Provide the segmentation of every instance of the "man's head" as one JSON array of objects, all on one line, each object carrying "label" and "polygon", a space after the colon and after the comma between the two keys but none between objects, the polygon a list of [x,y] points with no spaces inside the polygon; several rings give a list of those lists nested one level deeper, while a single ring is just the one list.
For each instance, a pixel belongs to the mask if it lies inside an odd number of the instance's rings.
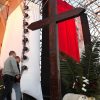
[{"label": "man's head", "polygon": [[15,57],[16,61],[16,62],[20,63],[20,57],[18,56]]},{"label": "man's head", "polygon": [[16,55],[15,51],[10,51],[9,53],[9,57],[10,56],[16,57]]}]

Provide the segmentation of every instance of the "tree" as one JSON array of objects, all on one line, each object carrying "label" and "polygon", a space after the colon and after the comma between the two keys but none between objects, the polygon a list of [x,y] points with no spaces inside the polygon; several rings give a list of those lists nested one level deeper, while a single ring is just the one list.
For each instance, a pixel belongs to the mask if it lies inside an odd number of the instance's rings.
[{"label": "tree", "polygon": [[[61,59],[60,64],[61,76],[62,94],[63,95],[66,93],[72,92],[76,93],[80,93],[82,84],[82,78],[83,72],[82,68],[79,63],[78,63],[71,58],[67,56],[63,53],[60,53],[60,61]],[[74,86],[73,88],[74,82],[75,84],[75,89]],[[78,82],[76,83],[75,82]]]},{"label": "tree", "polygon": [[100,88],[99,83],[100,85],[100,69],[99,58],[100,54],[99,56],[100,48],[100,41],[95,40],[93,41],[89,44],[85,46],[85,50],[82,54],[81,60],[80,63],[75,62],[72,58],[69,57],[62,53],[60,53],[60,60],[61,58],[60,66],[61,72],[61,76],[63,87],[64,93],[71,92],[82,94],[84,94],[88,96],[92,96],[96,94],[100,93],[100,89],[98,88]]},{"label": "tree", "polygon": [[96,41],[96,40],[92,42],[91,43],[91,44],[86,45],[86,51],[83,52],[81,62],[80,64],[83,68],[83,73],[84,71],[83,75],[89,80],[89,84],[86,86],[87,90],[86,95],[90,95],[89,96],[96,94],[98,86],[98,82],[97,84],[98,78],[98,73],[99,73],[97,69],[99,68],[98,64],[99,66],[99,57],[100,45],[100,41]]}]

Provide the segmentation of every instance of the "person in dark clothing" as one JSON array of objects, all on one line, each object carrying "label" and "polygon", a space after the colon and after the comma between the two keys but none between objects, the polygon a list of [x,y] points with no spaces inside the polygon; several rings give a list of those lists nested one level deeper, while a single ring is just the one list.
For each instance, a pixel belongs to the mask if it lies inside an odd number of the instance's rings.
[{"label": "person in dark clothing", "polygon": [[[20,75],[21,74],[20,67],[19,62],[20,64],[20,58],[21,57],[17,56],[14,58],[16,59],[17,67],[19,71]],[[19,84],[20,80],[20,76],[18,80],[15,76],[15,82],[18,82]]]},{"label": "person in dark clothing", "polygon": [[4,89],[2,97],[2,100],[6,100],[4,99],[9,100],[13,100],[11,98],[12,88],[14,81],[14,79],[15,75],[18,80],[19,76],[19,72],[17,66],[17,64],[15,58],[16,54],[15,51],[10,51],[9,53],[9,57],[7,59],[4,63],[4,68],[2,74],[3,75],[2,78],[3,76]]},{"label": "person in dark clothing", "polygon": [[[16,100],[21,100],[21,96],[20,83],[20,76],[18,80],[15,76],[15,81],[13,85],[13,89],[15,90]],[[15,57],[17,63],[17,67],[19,71],[20,74],[20,64],[19,66],[20,61],[20,57],[18,56]]]}]

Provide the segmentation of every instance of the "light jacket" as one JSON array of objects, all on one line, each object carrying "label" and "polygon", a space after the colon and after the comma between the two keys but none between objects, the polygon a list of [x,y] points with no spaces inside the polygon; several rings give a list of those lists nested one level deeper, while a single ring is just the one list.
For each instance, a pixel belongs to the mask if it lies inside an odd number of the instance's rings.
[{"label": "light jacket", "polygon": [[19,72],[15,58],[11,56],[10,55],[8,59],[7,57],[7,59],[4,63],[4,68],[2,73],[3,75],[8,74],[6,75],[14,76],[14,77],[19,74]]}]

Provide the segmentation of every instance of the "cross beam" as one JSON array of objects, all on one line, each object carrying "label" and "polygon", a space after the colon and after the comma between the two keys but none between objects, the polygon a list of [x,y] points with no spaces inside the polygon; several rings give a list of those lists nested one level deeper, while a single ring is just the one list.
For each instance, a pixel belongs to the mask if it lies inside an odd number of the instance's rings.
[{"label": "cross beam", "polygon": [[80,8],[75,8],[71,10],[58,15],[56,13],[55,17],[53,16],[51,16],[42,20],[37,21],[32,23],[28,26],[29,29],[34,30],[41,28],[42,28],[47,25],[52,23],[53,22],[59,23],[59,22],[73,18],[80,16],[85,10],[86,9]]},{"label": "cross beam", "polygon": [[[57,33],[57,27],[56,23],[58,23],[62,21],[70,19],[78,16],[82,14],[85,10],[86,9],[80,8],[76,8],[71,10],[58,15],[57,16],[56,10],[57,6],[56,8],[57,0],[49,0],[48,5],[49,3],[47,10],[48,8],[49,16],[49,17],[42,20],[36,21],[38,22],[31,23],[28,27],[29,29],[34,30],[41,28],[42,28],[47,25],[49,25],[49,52],[50,68],[50,100],[61,100],[60,82],[60,76],[59,72],[60,74],[59,67],[59,61],[58,57],[59,59],[58,43],[57,36],[58,38]],[[42,0],[44,1],[46,0]]]}]

